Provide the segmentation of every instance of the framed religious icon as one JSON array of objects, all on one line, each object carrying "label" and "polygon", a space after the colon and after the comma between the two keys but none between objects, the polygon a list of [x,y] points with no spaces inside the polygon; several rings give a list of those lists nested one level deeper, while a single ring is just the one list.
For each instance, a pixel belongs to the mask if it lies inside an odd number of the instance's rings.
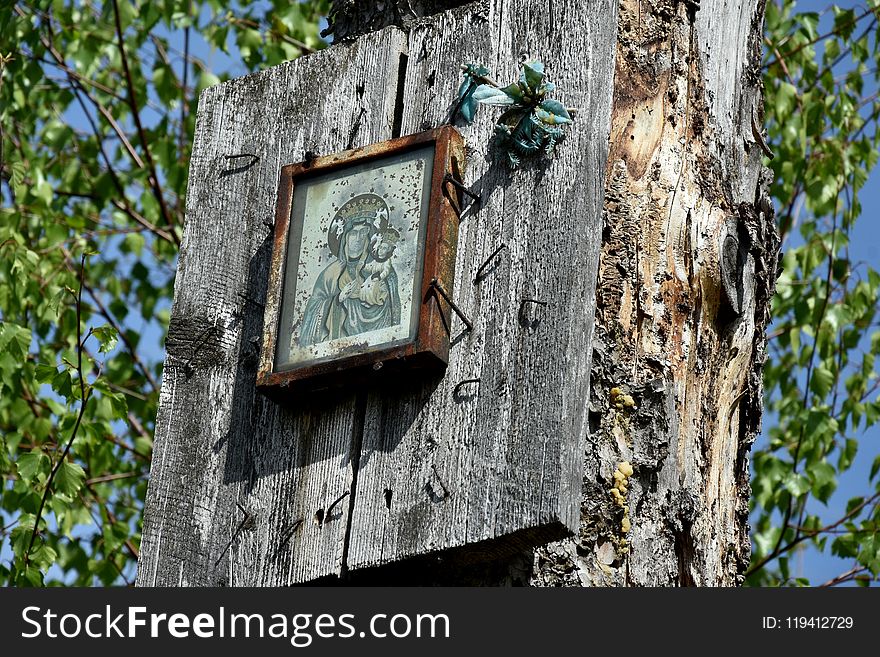
[{"label": "framed religious icon", "polygon": [[291,387],[319,389],[364,379],[380,372],[444,368],[449,350],[449,308],[440,295],[452,290],[458,229],[459,185],[464,167],[463,140],[451,125],[439,129],[282,167],[279,185],[273,250],[264,321],[264,334],[257,385],[272,392]]}]

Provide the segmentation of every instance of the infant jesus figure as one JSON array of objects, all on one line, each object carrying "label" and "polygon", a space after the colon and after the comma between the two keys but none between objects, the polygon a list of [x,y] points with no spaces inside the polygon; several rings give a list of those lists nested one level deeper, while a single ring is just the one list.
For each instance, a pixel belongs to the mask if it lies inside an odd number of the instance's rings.
[{"label": "infant jesus figure", "polygon": [[393,267],[391,260],[400,237],[398,231],[392,228],[386,228],[372,237],[370,257],[364,265],[363,270],[364,279],[361,285],[358,296],[363,303],[373,306],[385,305],[390,299],[392,307],[399,309],[398,284],[396,272]]}]

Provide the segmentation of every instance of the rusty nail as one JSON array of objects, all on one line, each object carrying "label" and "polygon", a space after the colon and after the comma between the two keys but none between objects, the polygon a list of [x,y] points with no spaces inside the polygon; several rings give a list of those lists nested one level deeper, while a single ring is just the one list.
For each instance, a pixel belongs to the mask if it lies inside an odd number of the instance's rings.
[{"label": "rusty nail", "polygon": [[355,138],[361,125],[362,118],[366,113],[366,109],[362,106],[359,113],[354,122],[350,131],[347,145],[346,150],[353,148]]},{"label": "rusty nail", "polygon": [[[322,525],[328,521],[330,517],[331,513],[335,506],[349,495],[351,491],[346,491],[332,502],[322,514],[318,522],[319,525]],[[318,514],[316,512],[316,518],[318,518]]]},{"label": "rusty nail", "polygon": [[502,243],[481,265],[478,269],[474,278],[473,283],[475,286],[482,280],[484,275],[484,271],[487,267],[498,254],[505,248],[506,248],[506,244]]},{"label": "rusty nail", "polygon": [[253,526],[253,517],[240,503],[236,502],[237,507],[245,516],[238,525],[232,536],[215,562],[215,568],[216,568],[242,530]]},{"label": "rusty nail", "polygon": [[478,383],[482,380],[479,378],[473,378],[471,379],[467,379],[460,382],[456,385],[453,391],[453,397],[459,398],[460,392],[465,385],[474,383]]},{"label": "rusty nail", "polygon": [[456,188],[476,202],[481,201],[480,196],[469,189],[461,182],[452,175],[451,173],[447,172],[443,180],[443,185],[451,184]]},{"label": "rusty nail", "polygon": [[[458,306],[454,302],[439,283],[437,279],[435,278],[430,281],[430,287],[437,291],[450,306],[466,326],[468,331],[472,331],[474,327],[472,323]],[[449,328],[444,317],[444,325],[449,333]],[[441,311],[441,317],[443,314]]]},{"label": "rusty nail", "polygon": [[271,561],[275,561],[288,541],[292,538],[295,533],[304,523],[304,518],[301,517],[294,521],[292,525],[284,531],[276,549],[272,554]]},{"label": "rusty nail", "polygon": [[259,302],[244,293],[240,293],[237,295],[245,301],[250,303],[259,308],[264,308],[265,304]]},{"label": "rusty nail", "polygon": [[453,196],[448,193],[448,185],[451,184],[457,189],[467,196],[471,198],[475,204],[479,204],[481,200],[480,196],[469,189],[451,173],[447,172],[443,179],[443,193],[449,200],[457,216],[461,218],[464,210],[460,205],[457,198],[453,200]]},{"label": "rusty nail", "polygon": [[450,494],[438,472],[434,463],[432,463],[431,466],[432,469],[444,494],[444,499],[449,498]]}]

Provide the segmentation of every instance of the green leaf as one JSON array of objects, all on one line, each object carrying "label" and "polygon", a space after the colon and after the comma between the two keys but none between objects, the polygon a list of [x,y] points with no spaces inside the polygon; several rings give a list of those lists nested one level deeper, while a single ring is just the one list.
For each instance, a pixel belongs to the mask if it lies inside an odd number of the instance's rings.
[{"label": "green leaf", "polygon": [[13,357],[20,358],[24,358],[27,356],[32,338],[31,330],[27,327],[19,326],[15,324],[2,322],[0,325],[0,351],[8,350]]},{"label": "green leaf", "polygon": [[786,477],[783,483],[786,489],[795,497],[800,497],[809,492],[811,487],[808,479],[802,475],[791,471]]},{"label": "green leaf", "polygon": [[51,185],[48,181],[43,180],[36,184],[33,190],[34,195],[48,207],[51,204],[53,196],[53,189]]},{"label": "green leaf", "polygon": [[144,248],[145,240],[144,236],[138,232],[128,233],[123,241],[124,250],[133,253],[137,256],[141,256]]},{"label": "green leaf", "polygon": [[18,457],[17,466],[17,470],[23,481],[30,483],[41,474],[46,474],[48,477],[49,467],[49,458],[41,451],[36,449],[29,452],[25,452]]},{"label": "green leaf", "polygon": [[874,460],[871,467],[869,476],[869,480],[873,481],[874,479],[880,471],[880,454]]},{"label": "green leaf", "polygon": [[166,63],[159,61],[153,70],[153,83],[157,94],[163,103],[169,104],[180,97],[180,91],[177,85],[177,79],[172,69]]},{"label": "green leaf", "polygon": [[53,485],[56,491],[71,498],[79,491],[82,486],[85,476],[84,470],[77,463],[65,460],[61,464],[57,471],[53,481]]},{"label": "green leaf", "polygon": [[35,366],[35,378],[40,384],[48,383],[53,380],[58,373],[57,367],[40,363]]},{"label": "green leaf", "polygon": [[857,453],[859,442],[855,439],[846,439],[838,460],[838,471],[843,472],[849,469],[853,462]]},{"label": "green leaf", "polygon": [[114,3],[114,7],[118,7],[120,22],[124,30],[125,29],[130,26],[138,14],[138,2],[135,0],[127,0]]},{"label": "green leaf", "polygon": [[108,353],[114,349],[118,340],[118,334],[115,328],[109,324],[105,324],[92,330],[92,334],[99,340],[99,353]]},{"label": "green leaf", "polygon": [[259,61],[259,53],[263,43],[263,39],[261,33],[254,29],[246,28],[238,31],[237,42],[241,56],[249,66],[255,66]]},{"label": "green leaf", "polygon": [[128,412],[128,406],[124,395],[117,393],[105,394],[105,396],[110,403],[114,419],[123,420],[127,418]]},{"label": "green leaf", "polygon": [[53,390],[58,394],[68,400],[73,399],[73,392],[71,372],[65,369],[61,369],[54,377],[51,385]]},{"label": "green leaf", "polygon": [[10,167],[11,171],[11,181],[13,186],[22,186],[24,182],[26,170],[26,166],[24,162],[16,161],[11,163]]},{"label": "green leaf", "polygon": [[221,81],[218,76],[208,71],[202,71],[198,77],[197,92],[209,87],[219,84]]}]

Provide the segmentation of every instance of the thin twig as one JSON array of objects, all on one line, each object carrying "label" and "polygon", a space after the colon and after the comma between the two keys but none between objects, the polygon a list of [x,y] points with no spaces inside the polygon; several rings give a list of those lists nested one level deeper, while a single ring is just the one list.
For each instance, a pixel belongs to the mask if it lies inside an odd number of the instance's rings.
[{"label": "thin twig", "polygon": [[801,96],[797,85],[787,66],[786,61],[769,39],[765,37],[764,42],[772,48],[774,53],[776,56],[784,75],[795,90],[795,98],[802,113],[804,109]]},{"label": "thin twig", "polygon": [[[817,80],[821,80],[825,73],[834,70],[841,61],[852,52],[853,47],[850,45],[841,51],[836,58],[814,77]],[[864,32],[855,39],[852,43],[856,43],[864,38],[868,35],[875,29],[877,21],[875,17],[870,23]]]},{"label": "thin twig", "polygon": [[818,585],[818,587],[829,587],[852,580],[857,575],[869,569],[865,566],[856,566],[848,571],[829,580],[822,584]]},{"label": "thin twig", "polygon": [[104,475],[86,480],[85,485],[89,487],[93,485],[123,479],[145,476],[144,473],[138,472],[126,472],[124,473],[117,473]]},{"label": "thin twig", "polygon": [[[159,388],[159,384],[146,365],[137,354],[137,350],[113,315],[109,311],[95,292],[87,283],[81,282],[82,287],[87,291],[90,297],[97,307],[99,312],[115,330],[120,340],[125,346],[133,362],[142,372],[145,378],[152,388],[154,392],[158,392]],[[65,252],[65,256],[69,258],[70,254]]]},{"label": "thin twig", "polygon": [[[790,57],[800,51],[825,39],[838,34],[843,29],[857,23],[867,16],[873,14],[875,10],[867,10],[862,14],[851,20],[840,25],[828,32],[802,44],[785,53],[785,57]],[[762,68],[767,69],[778,61],[774,59],[764,64]],[[784,44],[781,43],[776,46],[780,47]]]},{"label": "thin twig", "polygon": [[[102,500],[101,498],[94,489],[93,486],[86,482],[86,486],[94,499],[106,514],[108,519],[112,524],[116,524],[118,522],[116,517],[109,508],[106,501]],[[129,554],[133,557],[136,562],[139,558],[139,550],[132,542],[130,538],[126,538],[123,542]]]},{"label": "thin twig", "polygon": [[[68,67],[63,57],[54,46],[53,42],[45,36],[40,36],[41,42],[54,58],[60,68],[64,70],[72,86],[78,89],[90,100],[109,123],[139,168],[144,168],[143,162],[110,112],[81,85],[79,73]],[[51,25],[47,22],[50,20],[48,14],[44,19],[48,32],[52,36]],[[122,99],[116,94],[112,94],[116,97]]]},{"label": "thin twig", "polygon": [[[746,576],[749,576],[777,557],[792,549],[801,542],[832,530],[860,513],[862,509],[880,499],[880,493],[877,493],[871,497],[865,500],[850,511],[834,523],[818,529],[806,531],[801,535],[783,547],[778,547],[746,571]],[[782,526],[783,533],[787,524],[787,520]]]},{"label": "thin twig", "polygon": [[80,408],[69,438],[62,454],[52,469],[46,482],[34,523],[29,543],[24,556],[25,564],[29,563],[29,558],[37,533],[42,514],[55,476],[66,460],[75,439],[85,411],[89,390],[86,385],[82,367],[82,355],[84,348],[81,332],[81,318],[82,296],[84,276],[85,254],[82,255],[80,266],[80,284],[76,299],[77,364],[76,368],[79,378],[81,397]]},{"label": "thin twig", "polygon": [[74,88],[73,92],[92,130],[96,143],[107,168],[108,174],[122,201],[115,200],[112,202],[136,222],[147,228],[160,237],[174,243],[179,246],[180,242],[175,231],[165,232],[152,224],[142,217],[130,207],[126,198],[125,189],[120,180],[104,147],[102,137],[78,90]]},{"label": "thin twig", "polygon": [[[125,100],[120,96],[111,88],[101,83],[84,76],[68,66],[64,61],[58,61],[57,57],[54,61],[45,59],[23,49],[19,51],[25,56],[30,58],[34,61],[58,68],[66,74],[73,77],[79,82],[89,85],[119,100]],[[55,59],[55,48],[49,50]]]},{"label": "thin twig", "polygon": [[132,116],[147,163],[149,171],[149,183],[160,207],[160,211],[167,225],[172,228],[174,222],[167,208],[157,173],[157,171],[140,117],[140,111],[137,104],[134,81],[129,66],[125,48],[123,31],[121,25],[120,13],[117,0],[112,0],[114,14],[116,34],[120,56],[127,87],[129,105],[132,112]]}]

